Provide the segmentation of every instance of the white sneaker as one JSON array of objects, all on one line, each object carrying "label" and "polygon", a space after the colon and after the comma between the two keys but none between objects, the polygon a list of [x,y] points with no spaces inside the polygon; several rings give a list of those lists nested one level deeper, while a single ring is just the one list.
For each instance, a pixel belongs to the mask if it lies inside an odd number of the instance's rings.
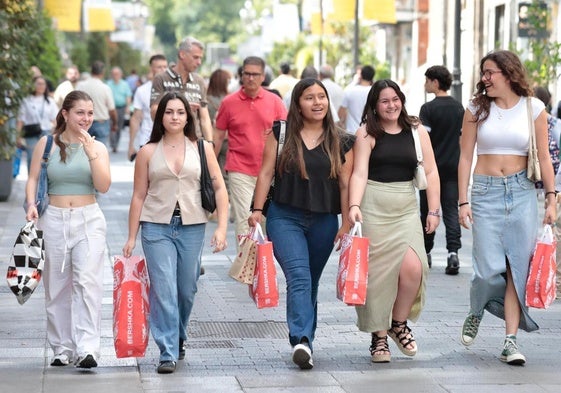
[{"label": "white sneaker", "polygon": [[97,362],[95,358],[92,354],[87,354],[82,356],[81,356],[76,360],[75,365],[77,368],[81,368],[88,369],[97,367]]},{"label": "white sneaker", "polygon": [[301,343],[296,345],[293,349],[293,353],[292,358],[293,362],[301,368],[299,369],[309,369],[313,368],[312,351],[306,343]]},{"label": "white sneaker", "polygon": [[50,364],[52,366],[65,366],[69,364],[70,362],[69,356],[63,353],[62,353],[54,356]]}]

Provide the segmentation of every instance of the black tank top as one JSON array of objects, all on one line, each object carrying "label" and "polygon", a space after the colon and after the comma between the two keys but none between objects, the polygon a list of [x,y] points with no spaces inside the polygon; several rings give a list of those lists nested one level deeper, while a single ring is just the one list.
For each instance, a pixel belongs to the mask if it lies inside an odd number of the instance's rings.
[{"label": "black tank top", "polygon": [[387,183],[389,182],[408,181],[412,180],[417,163],[414,141],[411,130],[403,130],[397,134],[391,134],[385,133],[383,137],[376,140],[375,146],[370,155],[368,179],[370,180]]}]

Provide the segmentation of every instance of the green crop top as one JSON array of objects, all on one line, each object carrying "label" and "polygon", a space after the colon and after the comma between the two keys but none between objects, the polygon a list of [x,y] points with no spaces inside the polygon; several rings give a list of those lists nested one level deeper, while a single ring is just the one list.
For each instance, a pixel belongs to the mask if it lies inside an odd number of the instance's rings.
[{"label": "green crop top", "polygon": [[72,144],[66,147],[67,158],[65,163],[60,160],[60,151],[59,147],[55,145],[50,157],[47,167],[48,181],[48,195],[89,195],[95,193],[90,165],[87,157],[81,144]]}]

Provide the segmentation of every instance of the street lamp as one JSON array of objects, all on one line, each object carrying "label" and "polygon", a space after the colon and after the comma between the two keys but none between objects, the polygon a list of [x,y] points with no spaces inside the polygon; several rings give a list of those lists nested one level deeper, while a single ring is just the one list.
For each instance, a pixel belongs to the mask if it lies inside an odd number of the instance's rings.
[{"label": "street lamp", "polygon": [[461,0],[456,0],[455,3],[454,45],[454,53],[453,76],[453,80],[451,88],[451,94],[454,99],[461,103],[462,101],[462,93],[461,70]]}]

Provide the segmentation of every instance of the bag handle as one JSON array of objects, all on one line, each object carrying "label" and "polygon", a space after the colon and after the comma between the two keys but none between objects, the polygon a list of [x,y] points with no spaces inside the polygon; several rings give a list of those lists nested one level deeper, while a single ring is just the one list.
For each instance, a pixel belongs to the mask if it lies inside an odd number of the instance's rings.
[{"label": "bag handle", "polygon": [[545,224],[543,228],[543,232],[540,241],[544,243],[551,244],[554,242],[554,237],[553,233],[552,226],[548,224]]},{"label": "bag handle", "polygon": [[362,237],[362,224],[358,221],[356,221],[354,225],[351,229],[349,233],[351,236],[355,236]]},{"label": "bag handle", "polygon": [[262,227],[260,224],[261,223],[256,223],[256,224],[253,231],[251,235],[251,238],[259,243],[263,243],[267,241],[267,240],[263,232]]},{"label": "bag handle", "polygon": [[414,141],[415,149],[417,157],[417,164],[419,165],[423,165],[423,157],[422,150],[418,133],[417,127],[413,127],[412,129],[412,133]]},{"label": "bag handle", "polygon": [[535,125],[533,119],[533,112],[531,104],[531,97],[526,97],[527,109],[528,124],[529,134],[529,156],[531,151],[534,157],[537,157],[537,151],[535,131]]}]

